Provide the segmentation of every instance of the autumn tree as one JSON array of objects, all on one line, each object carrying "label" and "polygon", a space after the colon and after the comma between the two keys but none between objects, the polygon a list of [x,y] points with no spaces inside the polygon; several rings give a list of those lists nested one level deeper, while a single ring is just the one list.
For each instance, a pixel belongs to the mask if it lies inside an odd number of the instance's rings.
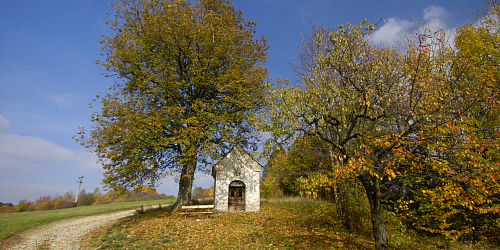
[{"label": "autumn tree", "polygon": [[[338,161],[331,168],[332,174],[340,179],[354,175],[362,184],[369,202],[376,249],[387,249],[388,239],[383,216],[383,194],[388,192],[424,194],[425,190],[413,190],[413,184],[427,180],[431,176],[438,176],[445,179],[437,185],[441,192],[452,195],[444,199],[445,205],[452,197],[457,199],[461,190],[457,186],[456,178],[467,177],[471,181],[479,171],[462,171],[472,167],[457,162],[454,156],[469,157],[469,164],[479,167],[483,164],[492,164],[492,160],[480,160],[479,145],[485,145],[486,140],[464,139],[480,131],[492,131],[492,127],[471,127],[464,117],[474,117],[476,104],[485,98],[477,96],[481,88],[466,88],[474,85],[475,80],[463,80],[470,68],[464,67],[454,67],[457,58],[454,49],[449,46],[442,31],[427,31],[410,40],[407,47],[399,50],[373,46],[369,40],[369,36],[377,26],[364,21],[359,24],[340,25],[335,31],[315,26],[299,49],[298,63],[294,66],[301,83],[297,86],[279,86],[272,91],[262,129],[273,134],[267,145],[273,145],[298,133],[317,137],[328,143],[332,148],[331,156]],[[481,200],[481,196],[471,195],[469,202]],[[489,139],[489,145],[497,145],[497,141]],[[466,156],[464,152],[479,152]]]},{"label": "autumn tree", "polygon": [[197,167],[202,168],[219,154],[224,155],[236,141],[246,146],[253,128],[248,119],[261,105],[261,100],[265,91],[264,84],[268,72],[263,66],[266,55],[267,45],[264,38],[254,38],[256,23],[243,19],[241,11],[236,9],[227,0],[201,0],[194,3],[183,0],[136,0],[113,1],[114,17],[107,22],[113,33],[109,35],[104,35],[101,44],[105,59],[96,63],[104,67],[108,76],[117,79],[111,88],[112,92],[99,96],[102,111],[93,114],[91,118],[94,125],[89,131],[82,128],[77,139],[98,156],[105,170],[103,183],[108,187],[118,189],[131,188],[145,184],[152,186],[166,174],[177,171],[180,177],[176,207],[189,203],[194,175]]},{"label": "autumn tree", "polygon": [[203,192],[203,188],[201,187],[197,187],[195,188],[194,188],[192,192],[192,196],[194,199],[198,199],[202,197],[201,196]]},{"label": "autumn tree", "polygon": [[202,198],[213,197],[214,197],[214,186],[213,186],[209,188],[204,190],[203,191],[201,195]]},{"label": "autumn tree", "polygon": [[450,90],[464,95],[454,103],[461,119],[447,122],[439,131],[440,140],[433,139],[433,145],[426,147],[441,156],[440,162],[435,164],[427,171],[433,173],[410,179],[415,186],[419,185],[422,195],[416,197],[417,204],[410,214],[417,215],[410,218],[415,227],[434,233],[440,233],[452,240],[460,238],[474,241],[483,240],[500,240],[497,233],[500,220],[497,215],[500,210],[500,202],[498,177],[500,177],[499,122],[498,110],[500,89],[498,67],[500,63],[499,51],[500,37],[498,20],[500,7],[496,2],[488,2],[489,9],[476,24],[469,24],[459,28],[456,35],[453,62],[450,66],[453,78],[449,80],[455,82]]},{"label": "autumn tree", "polygon": [[[381,178],[382,174],[393,174],[378,164],[394,145],[399,135],[389,132],[383,125],[390,123],[386,118],[389,112],[395,112],[394,108],[400,105],[394,96],[401,86],[399,85],[400,77],[395,69],[400,55],[390,49],[375,49],[365,39],[374,27],[366,22],[356,25],[341,26],[333,32],[320,27],[315,27],[299,50],[299,61],[295,68],[304,87],[287,87],[275,89],[269,102],[273,108],[269,110],[271,117],[284,117],[283,123],[266,123],[271,126],[263,129],[273,131],[275,140],[287,135],[282,132],[293,133],[297,131],[301,133],[316,136],[330,144],[335,152],[331,155],[347,168],[334,168],[347,172],[357,172],[358,179],[365,185],[366,194],[370,202],[374,237],[378,249],[384,249],[388,243],[387,234],[382,216],[382,211],[380,195]],[[403,126],[411,126],[404,119],[400,121]],[[375,157],[365,157],[370,154]],[[382,144],[386,140],[389,144]]]}]

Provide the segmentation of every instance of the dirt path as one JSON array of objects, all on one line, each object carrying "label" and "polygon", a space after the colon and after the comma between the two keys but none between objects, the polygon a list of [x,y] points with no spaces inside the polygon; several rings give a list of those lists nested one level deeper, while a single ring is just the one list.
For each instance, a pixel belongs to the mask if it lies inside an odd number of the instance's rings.
[{"label": "dirt path", "polygon": [[132,216],[137,210],[127,210],[116,212],[65,219],[53,222],[33,228],[24,231],[7,239],[0,245],[0,249],[80,249],[80,241],[81,237],[100,227],[108,225],[124,217]]}]

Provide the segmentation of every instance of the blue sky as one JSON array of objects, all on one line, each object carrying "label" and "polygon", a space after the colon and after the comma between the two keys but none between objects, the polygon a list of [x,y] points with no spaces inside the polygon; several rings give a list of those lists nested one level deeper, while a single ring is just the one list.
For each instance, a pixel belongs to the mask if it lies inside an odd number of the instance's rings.
[{"label": "blue sky", "polygon": [[[94,60],[101,59],[99,42],[101,34],[109,34],[110,30],[103,25],[107,19],[106,11],[111,11],[106,1],[96,0],[41,1],[37,0],[2,0],[0,4],[0,202],[10,202],[16,204],[22,199],[34,201],[42,195],[62,195],[69,190],[76,194],[78,176],[84,176],[82,187],[89,191],[100,186],[103,169],[96,163],[96,157],[88,153],[71,138],[80,126],[90,127],[90,115],[93,110],[87,107],[97,92],[103,93],[111,86],[113,79],[102,77],[102,70],[94,64]],[[483,8],[484,2],[479,0],[421,1],[399,1],[275,0],[234,0],[232,5],[242,10],[246,19],[257,21],[257,33],[266,37],[270,46],[267,65],[271,78],[294,77],[289,64],[294,61],[301,34],[306,32],[314,24],[321,24],[326,27],[337,27],[338,23],[359,22],[365,18],[372,22],[377,22],[383,18],[386,22],[380,24],[380,30],[372,39],[389,41],[397,39],[397,32],[418,17],[423,21],[437,23],[450,30],[475,20],[469,11]],[[159,193],[177,195],[177,185],[172,178],[166,178],[157,189]],[[214,184],[212,178],[198,173],[194,185],[206,188]]]}]

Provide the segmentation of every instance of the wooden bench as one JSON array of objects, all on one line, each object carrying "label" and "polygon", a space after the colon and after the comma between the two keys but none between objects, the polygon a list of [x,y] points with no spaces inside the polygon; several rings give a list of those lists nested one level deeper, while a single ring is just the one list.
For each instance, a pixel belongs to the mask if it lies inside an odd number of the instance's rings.
[{"label": "wooden bench", "polygon": [[[184,213],[180,213],[182,216],[182,214],[185,215],[185,220],[187,219],[187,215],[190,214],[207,214],[207,220],[208,218],[210,216],[208,215],[213,213],[214,212],[209,210],[214,208],[214,205],[195,205],[193,206],[182,206],[181,209],[185,209],[186,212]],[[207,211],[205,212],[188,212],[188,209],[207,209]]]}]

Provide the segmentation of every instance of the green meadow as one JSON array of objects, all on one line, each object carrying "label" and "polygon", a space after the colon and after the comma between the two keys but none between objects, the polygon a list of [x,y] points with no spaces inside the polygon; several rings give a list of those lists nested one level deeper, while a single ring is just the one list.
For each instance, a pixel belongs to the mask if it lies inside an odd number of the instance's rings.
[{"label": "green meadow", "polygon": [[23,230],[58,220],[74,217],[110,212],[114,211],[139,208],[142,205],[155,205],[159,204],[164,205],[175,203],[175,199],[162,199],[160,200],[137,201],[131,202],[115,203],[90,206],[84,206],[71,208],[52,210],[39,211],[25,212],[0,214],[0,242],[13,235]]}]

